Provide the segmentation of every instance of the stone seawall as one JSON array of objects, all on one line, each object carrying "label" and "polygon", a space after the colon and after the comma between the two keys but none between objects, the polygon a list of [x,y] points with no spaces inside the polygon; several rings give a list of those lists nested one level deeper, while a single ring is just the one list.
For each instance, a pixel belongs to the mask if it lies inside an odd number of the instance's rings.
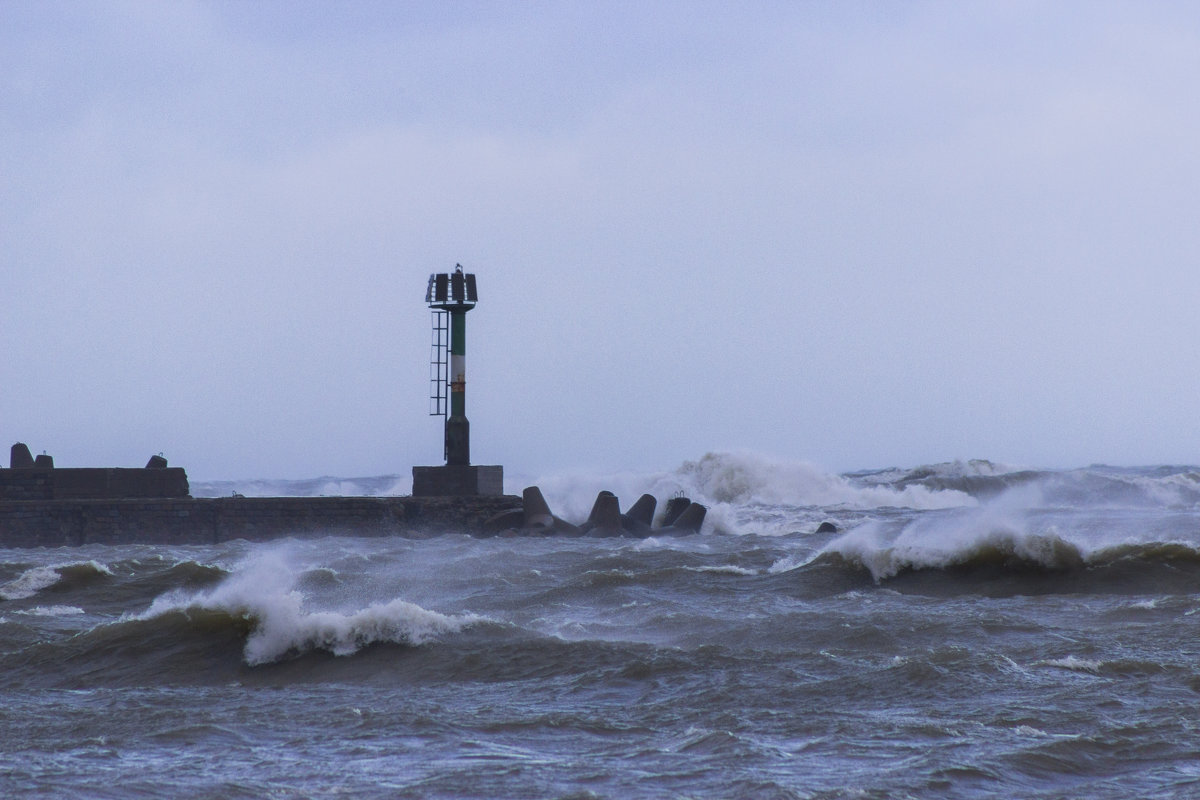
[{"label": "stone seawall", "polygon": [[207,544],[236,539],[258,541],[293,536],[343,535],[424,538],[445,533],[486,534],[484,523],[498,513],[522,508],[520,496],[494,496],[484,497],[318,497],[259,498],[255,497],[23,501],[0,501],[0,547],[54,547],[93,544]]}]

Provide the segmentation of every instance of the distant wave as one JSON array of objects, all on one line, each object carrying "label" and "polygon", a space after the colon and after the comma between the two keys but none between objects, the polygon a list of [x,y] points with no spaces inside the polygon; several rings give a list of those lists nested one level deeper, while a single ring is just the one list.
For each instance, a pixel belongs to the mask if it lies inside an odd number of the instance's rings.
[{"label": "distant wave", "polygon": [[192,481],[190,487],[192,495],[196,497],[226,497],[236,494],[248,497],[303,497],[326,496],[392,496],[409,494],[411,490],[411,477],[396,475],[347,478],[328,476],[306,479],[259,479],[207,481]]},{"label": "distant wave", "polygon": [[1085,562],[1091,566],[1109,566],[1127,562],[1140,562],[1170,564],[1191,569],[1200,568],[1200,547],[1182,542],[1153,542],[1126,543],[1099,548],[1086,555]]},{"label": "distant wave", "polygon": [[1073,655],[1037,662],[1035,665],[1065,670],[1101,675],[1151,675],[1171,671],[1172,665],[1152,660],[1119,659],[1115,660],[1100,660],[1079,658]]},{"label": "distant wave", "polygon": [[892,469],[852,473],[846,476],[856,486],[887,487],[897,490],[921,487],[937,492],[956,491],[980,500],[988,500],[1015,489],[1035,488],[1046,505],[1074,507],[1128,507],[1193,508],[1200,504],[1200,471],[1193,467],[1164,466],[1141,468],[1119,468],[1100,465],[1072,470],[1042,470],[1012,467],[983,460],[972,460],[920,466],[908,469]]},{"label": "distant wave", "polygon": [[174,590],[196,590],[215,585],[229,575],[228,570],[217,565],[188,559],[156,558],[147,559],[133,559],[115,562],[109,565],[117,578],[107,592],[95,599],[119,602],[135,602]]},{"label": "distant wave", "polygon": [[1028,533],[1006,528],[991,529],[970,537],[954,541],[923,539],[902,535],[889,542],[881,541],[873,524],[867,524],[841,537],[828,545],[812,559],[813,563],[843,563],[867,570],[876,581],[881,581],[909,571],[942,570],[958,567],[1004,566],[1014,569],[1063,570],[1081,567],[1087,562],[1080,546],[1052,532]]},{"label": "distant wave", "polygon": [[91,595],[94,602],[120,601],[122,597],[135,597],[154,596],[173,589],[188,588],[201,588],[216,583],[229,573],[218,566],[187,560],[152,559],[148,561],[134,559],[126,561],[117,561],[107,565],[93,560],[31,567],[24,570],[15,578],[0,586],[0,600],[24,600],[46,592],[60,595],[99,586],[100,590]]},{"label": "distant wave", "polygon": [[[1028,577],[1036,582],[1024,585],[1026,589],[1070,588],[1151,591],[1177,585],[1183,589],[1200,580],[1200,545],[1184,542],[1151,540],[1108,543],[1089,542],[1050,528],[1043,530],[1025,530],[1019,521],[1004,521],[993,514],[982,513],[972,520],[948,519],[908,523],[900,532],[889,532],[880,524],[872,521],[836,538],[804,561],[783,558],[772,568],[772,572],[822,566],[839,566],[867,572],[874,581],[882,582],[920,573],[958,576],[964,578]],[[1040,579],[1049,579],[1050,584],[1038,585]]]}]

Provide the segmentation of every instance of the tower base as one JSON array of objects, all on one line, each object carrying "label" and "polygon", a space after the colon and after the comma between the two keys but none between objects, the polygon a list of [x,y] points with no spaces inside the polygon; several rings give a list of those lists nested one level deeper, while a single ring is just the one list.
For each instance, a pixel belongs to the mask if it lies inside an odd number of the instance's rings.
[{"label": "tower base", "polygon": [[443,466],[413,466],[413,496],[498,496],[503,494],[503,466],[447,465]]}]

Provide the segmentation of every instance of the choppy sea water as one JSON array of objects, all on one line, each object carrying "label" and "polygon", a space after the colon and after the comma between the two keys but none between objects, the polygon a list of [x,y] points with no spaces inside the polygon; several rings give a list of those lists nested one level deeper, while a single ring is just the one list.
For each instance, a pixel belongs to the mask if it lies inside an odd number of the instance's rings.
[{"label": "choppy sea water", "polygon": [[[1200,471],[1186,467],[1034,471],[974,462],[839,475],[747,454],[716,454],[661,475],[555,476],[537,481],[560,516],[583,518],[598,489],[612,489],[628,504],[644,490],[663,498],[679,490],[712,507],[703,533],[685,538],[628,539],[439,537],[429,540],[331,537],[205,546],[135,546],[0,551],[0,795],[15,797],[353,797],[1140,798],[1200,796]],[[289,484],[250,482],[193,486],[195,492],[318,492],[329,480]],[[391,491],[395,479],[333,480],[339,491]],[[838,532],[815,533],[828,520]]]}]

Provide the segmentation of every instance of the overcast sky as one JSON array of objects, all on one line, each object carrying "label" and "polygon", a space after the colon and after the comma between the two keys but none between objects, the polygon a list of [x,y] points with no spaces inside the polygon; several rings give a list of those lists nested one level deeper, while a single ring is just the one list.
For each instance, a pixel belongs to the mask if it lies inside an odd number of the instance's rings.
[{"label": "overcast sky", "polygon": [[1200,462],[1200,143],[1200,5],[1182,2],[353,2],[3,2],[0,16],[0,432],[65,466],[139,465],[159,450],[196,479],[401,473],[442,460],[440,419],[428,416],[429,313],[423,302],[427,276],[462,264],[479,277],[480,305],[467,316],[468,394],[473,460],[532,475],[560,469],[668,469],[713,450],[745,449],[842,470],[975,458],[1035,466]]}]

